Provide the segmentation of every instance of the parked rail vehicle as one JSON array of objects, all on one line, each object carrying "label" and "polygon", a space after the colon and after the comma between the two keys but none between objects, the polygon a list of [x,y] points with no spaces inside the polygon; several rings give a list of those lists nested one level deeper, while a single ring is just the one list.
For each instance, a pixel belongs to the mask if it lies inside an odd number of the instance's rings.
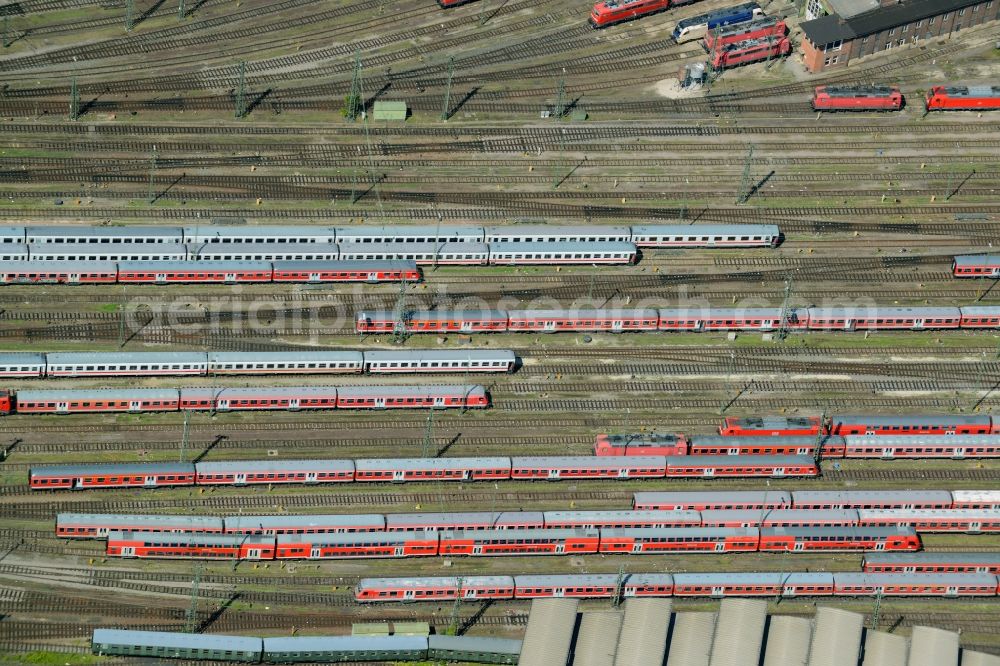
[{"label": "parked rail vehicle", "polygon": [[[784,327],[791,331],[843,331],[985,329],[1000,329],[1000,306],[963,306],[959,307],[872,307],[861,310],[849,308],[813,308],[784,311],[780,308],[704,308],[696,311],[689,309],[459,310],[419,310],[407,312],[402,325],[408,333],[477,332],[546,333],[567,332],[606,332],[613,333],[663,331],[683,332],[774,331]],[[360,311],[356,313],[355,326],[357,333],[392,333],[400,323],[398,314],[392,311]]]},{"label": "parked rail vehicle", "polygon": [[109,463],[49,465],[29,469],[29,486],[34,489],[80,489],[206,485],[241,485],[287,483],[453,481],[605,479],[748,477],[780,478],[818,476],[818,467],[811,456],[699,456],[614,458],[591,456],[568,457],[516,457],[263,461],[259,460],[187,463]]},{"label": "parked rail vehicle", "polygon": [[953,275],[956,277],[1000,277],[1000,255],[984,255],[971,255],[955,256],[953,264]]},{"label": "parked rail vehicle", "polygon": [[433,513],[252,516],[230,517],[59,513],[56,518],[55,532],[58,537],[86,539],[103,538],[112,532],[230,535],[302,535],[387,532],[394,533],[417,532],[423,533],[516,530],[640,530],[676,528],[853,528],[860,535],[870,528],[885,529],[912,527],[917,533],[956,532],[978,533],[1000,530],[1000,512],[997,508],[981,509],[956,508],[944,509],[822,509],[788,508],[790,504],[771,509],[737,509],[669,510],[659,509]]},{"label": "parked rail vehicle", "polygon": [[[939,436],[971,435],[982,436],[1000,434],[1000,417],[987,414],[965,415],[932,414],[916,415],[885,415],[841,414],[831,416],[825,422],[816,417],[801,417],[789,418],[769,416],[755,417],[726,418],[719,429],[720,435],[744,437],[755,436],[782,437],[799,436],[840,435],[848,442],[867,443],[869,438],[888,442],[907,441],[894,439],[881,439],[887,437]],[[912,439],[914,443],[922,440]]]},{"label": "parked rail vehicle", "polygon": [[8,414],[137,413],[146,412],[209,411],[215,412],[276,410],[293,411],[312,409],[487,408],[491,402],[484,387],[476,385],[438,386],[387,386],[305,387],[270,387],[248,388],[210,387],[177,389],[78,389],[22,390],[16,392],[0,392],[0,412]]},{"label": "parked rail vehicle", "polygon": [[469,2],[473,2],[475,0],[438,0],[438,4],[443,8],[447,8],[459,6],[465,4]]},{"label": "parked rail vehicle", "polygon": [[668,433],[630,433],[628,434],[601,434],[596,437],[594,451],[596,456],[616,456],[685,455],[689,452],[687,439],[684,435]]},{"label": "parked rail vehicle", "polygon": [[711,65],[716,69],[722,69],[771,59],[788,55],[791,51],[791,42],[785,37],[764,37],[726,44],[720,44],[710,54]]},{"label": "parked rail vehicle", "polygon": [[355,599],[360,602],[447,600],[479,601],[485,599],[582,598],[695,597],[715,598],[734,597],[862,596],[961,597],[994,597],[998,595],[998,576],[987,573],[824,573],[728,572],[724,573],[628,573],[621,577],[617,574],[556,574],[540,575],[401,578],[364,578],[355,586]]},{"label": "parked rail vehicle", "polygon": [[959,552],[937,553],[919,552],[921,553],[866,553],[863,558],[862,569],[867,573],[987,573],[1000,575],[1000,553],[963,553]]},{"label": "parked rail vehicle", "polygon": [[286,638],[273,638],[109,629],[93,629],[91,651],[98,656],[112,655],[127,657],[168,658],[255,663],[286,663],[394,662],[403,661],[432,662],[449,661],[514,665],[518,663],[522,641],[514,639],[439,635],[421,636],[394,635],[390,636],[298,636]]},{"label": "parked rail vehicle", "polygon": [[829,85],[816,87],[811,101],[812,109],[819,111],[899,111],[905,102],[898,86],[879,85],[865,86],[844,86]]},{"label": "parked rail vehicle", "polygon": [[748,40],[761,39],[776,39],[786,36],[786,23],[778,17],[763,16],[747,22],[728,25],[708,32],[705,37],[703,45],[708,53],[712,53],[718,49],[728,45]]},{"label": "parked rail vehicle", "polygon": [[697,0],[604,0],[593,5],[589,21],[593,28],[602,28],[656,13],[678,6],[690,4]]},{"label": "parked rail vehicle", "polygon": [[737,23],[744,23],[753,19],[761,17],[765,14],[756,2],[750,2],[709,12],[682,20],[678,22],[672,34],[674,41],[680,43],[702,38],[711,30]]},{"label": "parked rail vehicle", "polygon": [[816,511],[852,509],[988,509],[993,510],[1000,509],[1000,490],[850,490],[792,491],[768,490],[764,491],[700,491],[638,492],[634,493],[633,508],[640,511],[669,511],[752,510],[760,512],[770,512],[790,509]]},{"label": "parked rail vehicle", "polygon": [[819,417],[788,417],[765,416],[761,417],[726,417],[719,429],[719,434],[727,436],[818,436],[822,431],[823,426]]},{"label": "parked rail vehicle", "polygon": [[919,550],[921,541],[912,527],[850,526],[846,527],[764,527],[572,528],[443,530],[354,532],[299,534],[223,534],[109,531],[107,537],[106,554],[111,557],[258,560],[383,558],[476,556],[569,555],[605,553],[723,552],[888,551]]},{"label": "parked rail vehicle", "polygon": [[66,352],[36,353],[24,352],[0,353],[0,377],[47,378],[113,376],[204,376],[227,375],[317,374],[391,374],[465,372],[511,372],[515,367],[518,358],[510,350],[429,350],[410,350],[311,352]]},{"label": "parked rail vehicle", "polygon": [[[100,255],[100,247],[124,246],[146,255],[178,257],[187,251],[179,246],[189,245],[204,249],[216,245],[232,245],[259,255],[252,247],[265,248],[300,244],[321,246],[313,249],[303,248],[299,252],[328,253],[331,248],[322,249],[323,245],[339,245],[341,250],[355,246],[471,244],[515,243],[631,243],[640,247],[707,247],[718,246],[763,247],[776,245],[780,239],[778,227],[771,225],[744,225],[707,224],[703,225],[575,226],[551,225],[516,225],[487,227],[450,225],[418,226],[366,226],[343,227],[254,225],[237,227],[83,226],[11,226],[0,228],[0,244],[9,260],[27,251],[25,245],[39,248],[50,246],[48,252],[58,252],[60,246],[80,249],[89,246]],[[168,245],[167,249],[136,250],[141,245]],[[107,249],[102,256],[106,256],[115,250]],[[23,259],[38,258],[22,255]]]},{"label": "parked rail vehicle", "polygon": [[939,110],[991,110],[1000,109],[1000,86],[934,86],[928,92],[926,98],[926,111]]}]

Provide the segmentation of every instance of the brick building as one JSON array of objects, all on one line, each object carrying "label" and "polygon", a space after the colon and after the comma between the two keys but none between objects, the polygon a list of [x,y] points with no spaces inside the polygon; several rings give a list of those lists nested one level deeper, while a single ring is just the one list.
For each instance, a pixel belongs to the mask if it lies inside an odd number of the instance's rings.
[{"label": "brick building", "polygon": [[[960,30],[1000,18],[1000,0],[826,0],[813,6],[813,11],[829,8],[835,12],[801,23],[803,36],[801,50],[806,68],[813,73],[836,67],[844,67],[851,59],[941,36],[948,36]],[[835,10],[841,4],[846,15],[856,9],[864,10],[846,17]],[[865,5],[878,5],[869,9]]]}]

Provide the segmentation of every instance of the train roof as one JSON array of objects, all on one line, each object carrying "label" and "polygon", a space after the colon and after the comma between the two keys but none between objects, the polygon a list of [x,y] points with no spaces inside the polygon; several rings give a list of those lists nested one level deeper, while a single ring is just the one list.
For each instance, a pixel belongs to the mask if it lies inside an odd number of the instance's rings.
[{"label": "train roof", "polygon": [[758,466],[814,466],[815,462],[812,456],[806,455],[751,455],[729,456],[699,455],[689,456],[666,456],[668,466],[679,466],[683,467],[698,466],[711,466],[715,467],[728,466],[739,466],[743,467]]},{"label": "train roof", "polygon": [[997,316],[1000,312],[1000,306],[962,306],[960,309],[963,316]]},{"label": "train roof", "polygon": [[361,364],[363,356],[361,352],[353,351],[278,351],[276,352],[208,352],[207,357],[210,362],[229,363],[248,362],[312,362],[335,361],[354,361]]},{"label": "train roof", "polygon": [[358,385],[338,387],[339,395],[343,397],[390,396],[448,396],[462,393],[467,396],[484,394],[485,390],[482,385],[397,385]]},{"label": "train roof", "polygon": [[0,227],[0,238],[7,239],[17,239],[14,241],[20,243],[24,242],[25,236],[25,227],[5,225]]},{"label": "train roof", "polygon": [[955,97],[1000,97],[1000,86],[979,85],[981,86],[945,86],[944,89],[947,95]]},{"label": "train roof", "polygon": [[959,255],[954,257],[955,264],[960,266],[989,264],[992,265],[1000,265],[1000,255],[980,254],[975,255]]},{"label": "train roof", "polygon": [[221,530],[223,526],[222,518],[211,516],[148,515],[111,514],[59,513],[56,517],[56,525],[67,523],[91,525],[118,525],[127,524],[131,526],[137,525],[152,526],[212,527],[216,527]]},{"label": "train roof", "polygon": [[905,553],[869,552],[864,555],[865,563],[891,564],[951,563],[995,565],[1000,565],[1000,552],[991,552],[987,553],[975,552],[909,552]]},{"label": "train roof", "polygon": [[691,236],[752,236],[777,237],[780,233],[778,225],[722,224],[669,224],[667,225],[641,225],[632,227],[633,237],[644,236],[676,235]]},{"label": "train roof", "polygon": [[879,415],[851,414],[833,415],[831,420],[834,425],[849,424],[862,424],[880,426],[903,425],[984,425],[989,426],[991,422],[989,415],[963,415],[941,414],[913,415],[895,415],[891,416]]},{"label": "train roof", "polygon": [[513,468],[540,468],[551,467],[585,469],[628,469],[656,467],[664,467],[664,457],[659,456],[528,456],[511,457],[511,463]]},{"label": "train roof", "polygon": [[315,471],[319,472],[342,471],[354,471],[353,461],[347,460],[331,459],[327,460],[257,460],[200,462],[195,464],[199,474],[208,474],[230,472],[256,472]]},{"label": "train roof", "polygon": [[357,636],[342,635],[344,636],[306,636],[263,638],[263,649],[265,654],[273,656],[285,652],[296,653],[297,658],[299,653],[356,652],[370,654],[374,652],[396,652],[405,651],[426,652],[428,641],[426,636],[404,636],[400,635],[384,636],[371,635]]},{"label": "train roof", "polygon": [[687,318],[695,318],[708,320],[729,319],[763,318],[780,319],[782,312],[782,308],[767,308],[763,307],[757,308],[721,308],[711,307],[706,309],[694,308],[664,308],[658,309],[662,316],[678,316],[675,314],[680,312],[679,316]]},{"label": "train roof", "polygon": [[90,261],[32,260],[28,261],[14,260],[2,260],[0,264],[0,273],[55,273],[66,274],[89,273],[115,273],[119,263],[111,260],[105,261]]},{"label": "train roof", "polygon": [[822,91],[832,97],[883,97],[891,95],[899,89],[889,85],[827,85],[817,87],[817,92]]},{"label": "train roof", "polygon": [[791,493],[794,506],[817,503],[872,503],[885,501],[910,503],[917,502],[930,502],[950,505],[952,501],[951,492],[943,490],[796,490]]},{"label": "train roof", "polygon": [[402,259],[378,259],[362,260],[338,259],[336,260],[275,260],[271,261],[274,270],[285,271],[291,270],[306,271],[330,271],[334,270],[345,271],[407,270],[414,270],[418,267],[415,261]]},{"label": "train roof", "polygon": [[915,585],[930,584],[952,586],[970,585],[997,586],[997,576],[984,573],[898,573],[894,572],[882,573],[867,573],[837,572],[832,574],[837,585],[865,585],[872,586],[895,585]]},{"label": "train roof", "polygon": [[384,517],[380,514],[312,514],[308,515],[232,516],[223,519],[226,530],[235,529],[256,528],[265,529],[281,527],[297,527],[308,528],[332,526],[337,527],[359,527],[385,523]]},{"label": "train roof", "polygon": [[753,417],[745,417],[727,418],[726,421],[740,424],[744,427],[758,429],[771,429],[793,427],[814,427],[818,425],[819,419],[811,417],[793,417],[771,416],[755,416]]},{"label": "train roof", "polygon": [[21,243],[0,243],[0,255],[7,256],[24,257],[28,257],[28,246]]},{"label": "train roof", "polygon": [[299,243],[277,240],[265,242],[203,243],[188,243],[187,248],[189,254],[194,260],[203,253],[218,254],[339,254],[339,247],[333,243]]},{"label": "train roof", "polygon": [[743,34],[763,26],[768,26],[775,25],[782,18],[775,16],[770,16],[764,15],[747,21],[743,21],[723,26],[721,26],[715,36],[726,36]]},{"label": "train roof", "polygon": [[845,317],[852,318],[897,318],[904,319],[917,318],[921,319],[934,318],[956,318],[960,316],[960,311],[958,307],[927,307],[923,306],[909,307],[862,306],[860,307],[814,307],[808,309],[810,317],[829,318]]},{"label": "train roof", "polygon": [[175,533],[116,531],[110,531],[108,535],[109,541],[117,541],[140,540],[150,545],[182,542],[193,545],[206,546],[216,545],[220,546],[247,545],[257,545],[274,546],[274,536],[233,534]]},{"label": "train roof", "polygon": [[307,386],[291,387],[277,386],[268,386],[266,387],[202,387],[184,388],[180,390],[181,396],[184,400],[201,399],[231,400],[245,398],[289,398],[334,397],[339,394],[339,389],[335,387]]},{"label": "train roof", "polygon": [[209,260],[190,261],[186,260],[128,260],[117,262],[120,272],[212,272],[231,272],[251,270],[269,270],[271,266],[270,262],[265,261]]},{"label": "train roof", "polygon": [[438,513],[421,513],[385,514],[385,520],[387,527],[401,525],[405,526],[416,525],[479,524],[493,526],[502,512],[491,513],[487,512],[459,512],[455,513],[445,512]]},{"label": "train roof", "polygon": [[597,537],[600,532],[596,529],[564,528],[522,528],[518,529],[452,530],[445,531],[442,538],[463,539],[510,539],[514,538],[523,539],[564,538],[591,536]]},{"label": "train roof", "polygon": [[857,509],[805,509],[785,508],[783,509],[707,509],[700,512],[703,520],[707,522],[709,519],[746,522],[751,521],[787,520],[806,519],[829,521],[840,520],[857,522],[858,516]]},{"label": "train roof", "polygon": [[154,474],[193,474],[195,470],[194,464],[190,463],[158,462],[127,462],[123,463],[88,463],[44,465],[30,468],[31,476],[56,476],[99,475],[103,474],[112,476]]},{"label": "train roof", "polygon": [[655,502],[669,504],[707,504],[726,503],[745,504],[749,503],[760,504],[783,504],[787,506],[792,506],[792,497],[789,492],[778,490],[764,490],[762,491],[642,491],[634,493],[634,499],[637,503],[642,502]]},{"label": "train roof", "polygon": [[618,574],[537,574],[533,575],[517,575],[513,577],[517,587],[533,587],[550,585],[580,587],[616,585],[618,578]]},{"label": "train roof", "polygon": [[581,236],[591,235],[596,236],[617,236],[622,235],[627,236],[631,235],[631,228],[627,226],[593,225],[558,225],[536,224],[516,224],[501,226],[489,226],[485,227],[486,236],[504,235],[517,236],[554,236],[558,237]]},{"label": "train roof", "polygon": [[186,247],[179,243],[146,243],[127,242],[114,244],[94,243],[32,243],[27,245],[32,257],[37,253],[42,255],[49,254],[66,254],[77,253],[91,255],[119,255],[124,254],[147,255],[159,255],[175,253],[186,253]]},{"label": "train roof", "polygon": [[69,237],[92,238],[152,237],[162,239],[173,239],[180,244],[182,240],[181,227],[157,226],[136,226],[132,225],[120,226],[45,225],[32,225],[24,227],[26,237],[52,238],[65,239]]},{"label": "train roof", "polygon": [[698,511],[688,510],[585,510],[581,511],[548,511],[544,512],[545,521],[565,521],[569,520],[592,521],[635,520],[643,519],[656,520],[660,519],[664,520],[683,519],[698,521],[700,515]]},{"label": "train roof", "polygon": [[510,458],[504,457],[463,457],[461,458],[439,458],[355,459],[355,467],[359,473],[365,471],[398,470],[410,471],[433,470],[452,470],[498,468],[510,467]]},{"label": "train roof", "polygon": [[463,225],[424,225],[402,226],[382,226],[358,225],[359,226],[336,227],[338,242],[359,238],[364,239],[392,239],[396,242],[406,242],[413,238],[461,238],[468,237],[483,238],[483,227]]},{"label": "train roof", "polygon": [[278,238],[297,237],[312,237],[335,238],[336,228],[314,225],[234,225],[230,226],[208,225],[198,225],[183,227],[185,237],[196,237],[214,239]]},{"label": "train roof", "polygon": [[893,508],[889,509],[858,509],[860,519],[884,517],[889,518],[900,517],[918,519],[931,519],[936,518],[957,520],[962,519],[979,519],[1000,520],[1000,509],[978,509],[958,508],[936,509],[924,509],[916,508],[912,509]]},{"label": "train roof", "polygon": [[517,639],[471,636],[459,636],[432,634],[427,637],[429,649],[434,650],[457,651],[463,652],[518,655],[521,651],[522,641]]},{"label": "train roof", "polygon": [[799,435],[783,436],[755,436],[751,435],[745,436],[701,435],[693,435],[689,437],[691,444],[721,446],[730,445],[729,449],[742,445],[766,446],[771,445],[784,445],[815,448],[818,444],[832,440],[842,442],[843,438],[836,436],[803,436]]},{"label": "train roof", "polygon": [[[420,310],[410,311],[405,314],[414,319],[437,321],[457,320],[506,320],[508,312],[501,310]],[[356,319],[370,318],[377,320],[394,320],[397,316],[395,312],[388,310],[369,310],[356,312]]]},{"label": "train roof", "polygon": [[911,447],[943,447],[948,448],[978,446],[995,446],[1000,444],[1000,435],[966,435],[962,434],[946,435],[927,435],[915,434],[913,435],[847,435],[843,437],[848,446]]},{"label": "train roof", "polygon": [[741,4],[712,11],[682,20],[677,23],[678,27],[685,27],[705,23],[707,20],[744,12],[760,6],[755,2],[748,2]]},{"label": "train roof", "polygon": [[514,578],[510,576],[498,575],[473,575],[458,577],[402,577],[364,578],[359,581],[358,586],[362,588],[367,587],[395,587],[406,588],[447,587],[458,588],[460,580],[463,586],[494,586],[501,587],[514,585]]},{"label": "train roof", "polygon": [[993,502],[1000,503],[1000,490],[952,490],[951,494],[955,503],[974,503]]},{"label": "train roof", "polygon": [[364,352],[365,359],[370,362],[375,361],[465,361],[502,360],[512,362],[516,361],[516,356],[514,352],[509,350],[490,350],[470,349],[466,350],[450,349],[439,350],[433,349],[425,350],[377,350]]},{"label": "train roof", "polygon": [[47,352],[48,365],[83,365],[106,364],[118,365],[135,364],[175,364],[204,365],[207,361],[207,355],[203,352],[116,352]]},{"label": "train roof", "polygon": [[[820,537],[829,536],[836,537],[862,534],[868,536],[879,536],[910,535],[915,534],[915,530],[909,526],[849,526],[837,527],[815,526],[777,526],[760,528],[761,536],[780,536],[785,535],[797,537]],[[859,513],[865,511],[860,509]]]},{"label": "train roof", "polygon": [[44,366],[46,362],[46,355],[42,353],[22,352],[4,352],[0,354],[0,365],[4,366],[17,365],[30,365],[35,364]]},{"label": "train roof", "polygon": [[437,540],[437,533],[428,531],[416,531],[408,532],[371,531],[367,532],[292,534],[280,534],[275,537],[279,545],[286,544],[340,545],[362,542],[377,542],[381,543],[394,542],[401,542],[409,540]]},{"label": "train roof", "polygon": [[491,255],[509,252],[531,252],[535,253],[550,252],[592,252],[596,251],[605,252],[633,252],[637,249],[634,243],[626,241],[562,241],[520,242],[514,241],[508,242],[494,241],[489,244]]},{"label": "train roof", "polygon": [[93,630],[92,641],[95,645],[111,644],[109,645],[133,646],[137,645],[175,649],[206,650],[219,651],[262,652],[262,638],[216,634],[206,634],[108,629],[98,628]]},{"label": "train roof", "polygon": [[506,313],[510,319],[532,318],[548,318],[603,319],[626,318],[650,318],[655,319],[659,316],[657,310],[649,308],[641,309],[594,308],[576,308],[572,309],[538,309],[510,310]]},{"label": "train roof", "polygon": [[634,537],[638,538],[654,536],[659,537],[670,537],[693,538],[742,536],[751,537],[757,537],[759,533],[758,527],[670,527],[668,528],[604,528],[600,529],[602,537]]},{"label": "train roof", "polygon": [[726,585],[830,585],[833,581],[833,574],[817,572],[714,572],[710,573],[673,573],[674,582],[677,586],[686,585],[719,586]]},{"label": "train roof", "polygon": [[383,255],[406,253],[430,254],[463,253],[483,254],[488,253],[489,248],[487,244],[478,241],[472,242],[458,240],[432,241],[386,241],[374,243],[340,243],[342,253],[369,253]]}]

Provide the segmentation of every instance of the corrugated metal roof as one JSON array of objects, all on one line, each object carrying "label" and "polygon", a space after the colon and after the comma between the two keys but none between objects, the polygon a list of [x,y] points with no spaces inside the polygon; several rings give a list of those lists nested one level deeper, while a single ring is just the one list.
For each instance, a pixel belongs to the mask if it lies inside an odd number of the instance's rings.
[{"label": "corrugated metal roof", "polygon": [[578,635],[573,651],[573,666],[614,666],[616,650],[624,616],[623,612],[614,610],[584,612],[581,616]]},{"label": "corrugated metal roof", "polygon": [[906,666],[909,644],[905,637],[887,633],[868,630],[866,634],[864,649],[864,659],[861,666]]},{"label": "corrugated metal roof", "polygon": [[[666,642],[671,616],[672,603],[670,599],[632,598],[625,601],[624,623],[618,639],[614,666],[661,666],[666,648]],[[608,636],[609,643],[613,637]]]},{"label": "corrugated metal roof", "polygon": [[[1000,656],[985,653],[976,651],[963,650],[961,654],[961,662],[962,666],[1000,666]],[[864,666],[868,666],[866,663]]]},{"label": "corrugated metal roof", "polygon": [[263,639],[263,648],[266,653],[281,652],[295,652],[299,653],[341,651],[361,651],[368,652],[377,651],[390,652],[426,650],[428,640],[424,637],[411,636],[304,636],[302,637],[280,637]]},{"label": "corrugated metal roof", "polygon": [[860,614],[832,607],[819,607],[816,612],[814,623],[815,627],[809,654],[809,666],[856,666],[860,655],[864,616]]},{"label": "corrugated metal roof", "polygon": [[130,646],[137,645],[172,648],[212,650],[234,650],[260,653],[262,646],[261,638],[226,635],[198,634],[171,632],[139,631],[110,629],[94,629],[92,639],[94,644],[101,645],[105,644]]},{"label": "corrugated metal roof", "polygon": [[762,646],[763,632],[767,617],[767,602],[762,600],[727,598],[721,601],[709,666],[758,666]]},{"label": "corrugated metal roof", "polygon": [[577,619],[578,600],[574,599],[533,599],[527,626],[522,644],[519,666],[563,666],[567,665]]},{"label": "corrugated metal roof", "polygon": [[[521,650],[522,641],[515,639],[473,636],[459,636],[439,635],[435,634],[428,637],[428,645],[431,650],[440,650],[470,652],[487,652],[493,654],[499,654],[518,655]],[[400,623],[396,623],[397,628]]]},{"label": "corrugated metal roof", "polygon": [[676,614],[667,658],[666,666],[709,666],[712,641],[715,631],[717,617],[716,613],[702,612],[684,612]]},{"label": "corrugated metal roof", "polygon": [[911,633],[909,658],[906,666],[958,666],[959,648],[959,633],[936,628],[923,626],[914,626]]},{"label": "corrugated metal roof", "polygon": [[812,629],[810,621],[801,617],[772,615],[769,621],[764,657],[763,666],[805,666],[808,660],[810,640]]}]

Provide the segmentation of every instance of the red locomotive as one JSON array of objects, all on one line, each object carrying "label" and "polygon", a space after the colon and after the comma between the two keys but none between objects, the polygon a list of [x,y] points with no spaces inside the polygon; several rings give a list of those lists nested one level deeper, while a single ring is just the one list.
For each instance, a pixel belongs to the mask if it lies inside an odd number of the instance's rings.
[{"label": "red locomotive", "polygon": [[595,440],[595,456],[663,456],[686,455],[688,451],[688,442],[684,435],[664,433],[634,433],[630,434],[599,434]]},{"label": "red locomotive", "polygon": [[904,98],[897,86],[834,86],[820,86],[815,89],[811,103],[813,110],[832,111],[894,111],[902,109]]},{"label": "red locomotive", "polygon": [[621,22],[628,21],[665,10],[674,5],[689,4],[695,0],[603,0],[593,6],[589,21],[593,28],[604,28]]},{"label": "red locomotive", "polygon": [[961,110],[1000,109],[1000,86],[934,86],[926,95],[926,111],[939,110]]},{"label": "red locomotive", "polygon": [[791,42],[785,37],[763,37],[719,46],[711,55],[711,64],[716,69],[722,69],[784,56],[791,52]]},{"label": "red locomotive", "polygon": [[706,33],[704,45],[709,54],[727,45],[749,40],[773,38],[783,38],[786,33],[786,23],[777,17],[765,16],[746,22],[728,25]]},{"label": "red locomotive", "polygon": [[438,0],[438,4],[443,8],[448,8],[455,7],[475,0]]}]

